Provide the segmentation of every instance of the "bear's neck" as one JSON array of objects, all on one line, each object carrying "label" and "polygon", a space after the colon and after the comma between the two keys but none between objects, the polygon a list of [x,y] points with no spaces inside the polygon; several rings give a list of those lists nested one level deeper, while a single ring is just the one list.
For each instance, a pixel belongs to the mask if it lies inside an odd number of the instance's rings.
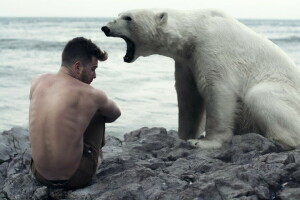
[{"label": "bear's neck", "polygon": [[159,54],[162,55],[172,58],[176,61],[177,60],[183,60],[190,59],[195,49],[195,41],[192,36],[188,36],[183,33],[184,34],[182,34],[178,32],[174,33],[175,32],[171,32],[161,35],[161,38],[158,49],[159,49]]}]

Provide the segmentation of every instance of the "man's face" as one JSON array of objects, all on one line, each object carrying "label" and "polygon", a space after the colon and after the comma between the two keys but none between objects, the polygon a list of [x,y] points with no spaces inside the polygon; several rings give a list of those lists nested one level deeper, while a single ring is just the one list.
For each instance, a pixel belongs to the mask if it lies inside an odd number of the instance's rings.
[{"label": "man's face", "polygon": [[91,84],[91,82],[92,82],[95,77],[96,79],[96,73],[95,71],[98,66],[97,67],[98,63],[98,60],[94,57],[92,57],[92,61],[88,63],[84,66],[83,67],[83,68],[80,75],[79,80],[87,84]]}]

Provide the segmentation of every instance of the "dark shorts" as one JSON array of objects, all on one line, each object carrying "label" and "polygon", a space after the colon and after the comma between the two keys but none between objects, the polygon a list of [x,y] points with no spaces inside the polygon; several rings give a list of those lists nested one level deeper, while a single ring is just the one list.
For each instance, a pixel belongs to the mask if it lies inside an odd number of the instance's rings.
[{"label": "dark shorts", "polygon": [[79,166],[75,173],[67,180],[50,180],[52,181],[46,179],[39,173],[35,167],[33,159],[31,162],[31,169],[33,174],[38,181],[43,184],[49,187],[61,188],[68,189],[74,189],[83,187],[91,183],[93,177],[97,169],[99,153],[100,153],[100,149],[104,146],[105,142],[105,125],[104,118],[100,117],[95,114],[84,134],[84,147],[83,152]]}]

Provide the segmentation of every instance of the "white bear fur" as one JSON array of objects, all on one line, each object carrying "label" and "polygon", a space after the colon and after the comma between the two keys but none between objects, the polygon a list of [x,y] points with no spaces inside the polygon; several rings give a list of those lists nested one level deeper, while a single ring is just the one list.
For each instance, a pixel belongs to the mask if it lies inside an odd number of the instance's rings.
[{"label": "white bear fur", "polygon": [[[188,139],[191,144],[201,148],[218,148],[231,141],[233,134],[251,132],[257,132],[275,141],[284,149],[288,150],[300,145],[300,70],[288,56],[277,46],[269,40],[253,31],[232,17],[220,11],[210,10],[180,11],[170,10],[146,9],[148,10],[133,10],[121,13],[118,18],[108,23],[107,26],[110,30],[113,37],[125,36],[135,43],[135,52],[133,62],[140,56],[148,56],[154,54],[167,56],[175,60],[175,75],[179,114],[179,138]],[[206,134],[205,139],[197,139],[204,130]]]}]

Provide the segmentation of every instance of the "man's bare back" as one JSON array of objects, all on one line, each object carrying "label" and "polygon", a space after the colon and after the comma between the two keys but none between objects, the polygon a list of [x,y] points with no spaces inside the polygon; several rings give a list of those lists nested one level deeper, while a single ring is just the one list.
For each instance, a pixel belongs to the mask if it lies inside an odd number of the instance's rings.
[{"label": "man's bare back", "polygon": [[97,67],[97,60],[94,56],[91,61],[81,74],[87,73],[79,77],[71,70],[63,66],[60,69],[57,74],[47,74],[41,75],[33,79],[30,94],[29,125],[29,135],[32,151],[32,156],[35,167],[40,174],[47,180],[68,180],[74,174],[78,167],[83,153],[84,139],[83,141],[84,133],[93,117],[97,113],[103,116],[107,122],[111,122],[117,119],[120,115],[120,111],[114,102],[108,99],[104,92],[96,89],[89,85],[96,76],[94,71]]}]

